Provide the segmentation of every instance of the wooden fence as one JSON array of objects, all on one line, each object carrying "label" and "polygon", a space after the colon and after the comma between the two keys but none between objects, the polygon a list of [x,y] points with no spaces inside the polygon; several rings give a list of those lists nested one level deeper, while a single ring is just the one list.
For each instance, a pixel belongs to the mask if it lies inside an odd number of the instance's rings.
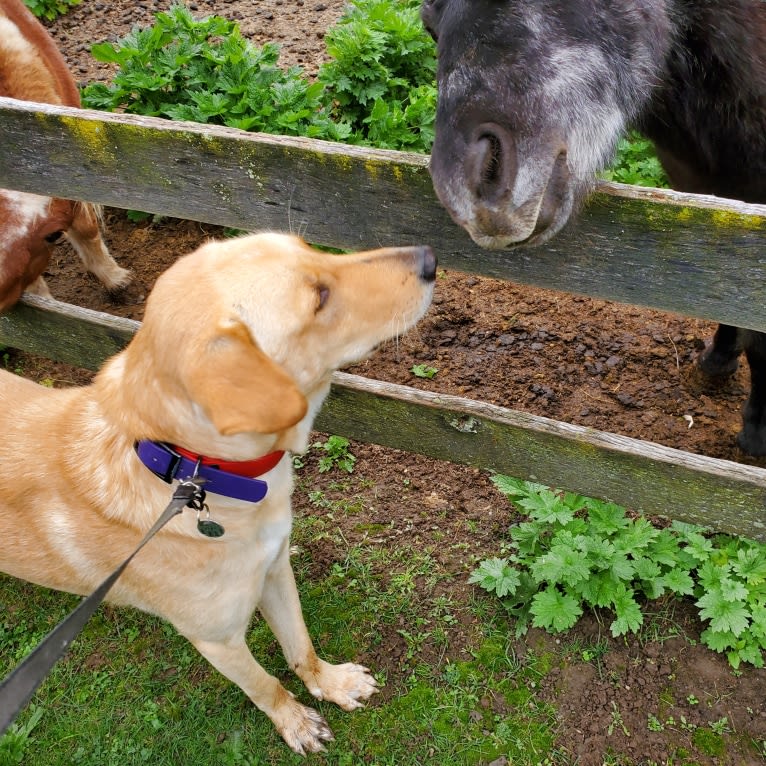
[{"label": "wooden fence", "polygon": [[[577,221],[546,246],[526,251],[500,252],[480,250],[450,219],[435,199],[424,156],[292,138],[245,133],[232,129],[23,103],[0,97],[0,187],[91,201],[250,230],[292,228],[313,243],[349,249],[416,243],[432,244],[443,267],[684,314],[766,331],[766,207],[706,197],[602,183]],[[635,508],[766,541],[766,470],[702,456],[454,396],[436,394],[339,373],[316,425],[321,430],[566,488]],[[139,323],[29,295],[10,313],[0,317],[0,343],[91,369],[125,345]]]}]

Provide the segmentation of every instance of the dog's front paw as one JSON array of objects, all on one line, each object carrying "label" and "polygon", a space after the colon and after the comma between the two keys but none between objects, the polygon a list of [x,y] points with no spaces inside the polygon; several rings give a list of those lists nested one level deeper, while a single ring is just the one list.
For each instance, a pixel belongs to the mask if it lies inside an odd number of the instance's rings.
[{"label": "dog's front paw", "polygon": [[317,671],[310,677],[303,679],[312,695],[321,700],[332,701],[346,711],[350,711],[363,707],[363,702],[378,691],[378,684],[366,667],[352,663],[347,663],[335,665],[319,660]]},{"label": "dog's front paw", "polygon": [[320,752],[325,750],[325,743],[335,740],[332,732],[323,717],[314,709],[303,705],[294,700],[290,694],[291,699],[281,707],[279,713],[271,716],[275,726],[289,747],[301,756],[309,752]]}]

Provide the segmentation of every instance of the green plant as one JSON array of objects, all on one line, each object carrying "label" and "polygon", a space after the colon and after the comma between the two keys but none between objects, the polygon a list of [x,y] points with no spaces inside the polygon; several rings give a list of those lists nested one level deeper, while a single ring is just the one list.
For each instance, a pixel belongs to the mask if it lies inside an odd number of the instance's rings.
[{"label": "green plant", "polygon": [[9,766],[24,763],[26,750],[32,732],[43,716],[43,709],[32,704],[30,707],[31,713],[23,724],[15,722],[4,735],[0,736],[0,766]]},{"label": "green plant", "polygon": [[725,653],[734,669],[744,662],[763,667],[766,632],[766,545],[724,535],[706,536],[702,528],[674,521],[668,529],[658,529],[643,517],[629,518],[621,507],[567,492],[556,492],[542,486],[497,475],[492,481],[506,496],[529,515],[529,519],[510,530],[512,556],[485,560],[471,573],[469,580],[501,598],[506,609],[517,618],[517,635],[525,632],[529,624],[557,633],[571,628],[587,608],[610,608],[616,616],[610,627],[613,637],[637,631],[643,623],[642,600],[671,596],[693,596],[701,618],[709,623],[700,638],[711,649]]},{"label": "green plant", "polygon": [[34,15],[39,18],[43,18],[50,21],[67,12],[74,6],[79,4],[82,0],[24,0],[25,4]]},{"label": "green plant", "polygon": [[315,442],[311,447],[322,450],[326,454],[319,459],[319,469],[320,473],[326,472],[334,468],[338,468],[348,473],[353,473],[356,458],[350,451],[349,447],[350,445],[349,440],[341,436],[333,435],[323,442]]},{"label": "green plant", "polygon": [[248,130],[342,140],[350,133],[350,127],[341,121],[331,119],[323,98],[324,85],[308,81],[298,66],[283,70],[277,66],[279,52],[275,43],[256,47],[243,38],[236,23],[214,15],[197,22],[186,7],[174,4],[167,12],[158,13],[153,27],[135,29],[115,45],[107,42],[93,46],[92,53],[98,60],[117,64],[119,68],[111,84],[93,83],[83,90],[83,104],[88,107],[228,126]]},{"label": "green plant", "polygon": [[428,152],[432,143],[436,104],[435,72],[436,68],[436,53],[434,44],[424,29],[419,17],[420,0],[352,0],[338,23],[328,31],[325,40],[330,61],[321,66],[318,77],[333,102],[336,118],[349,122],[353,130],[350,140],[382,147]]},{"label": "green plant", "polygon": [[438,373],[438,368],[433,367],[426,364],[416,364],[411,368],[411,372],[417,377],[431,379]]},{"label": "green plant", "polygon": [[150,222],[153,224],[157,224],[164,220],[165,216],[158,214],[153,214],[145,211],[127,210],[126,216],[130,222],[137,223]]},{"label": "green plant", "polygon": [[7,370],[11,371],[18,375],[23,375],[23,368],[12,358],[13,356],[11,351],[8,347],[0,346],[0,351],[3,367]]},{"label": "green plant", "polygon": [[611,721],[608,726],[607,731],[608,735],[611,736],[617,728],[621,729],[623,733],[627,738],[631,735],[625,724],[621,713],[615,702],[612,700],[611,705],[612,709],[611,714]]},{"label": "green plant", "polygon": [[650,713],[648,717],[647,727],[649,731],[660,732],[664,730],[665,726],[654,714]]},{"label": "green plant", "polygon": [[728,733],[731,731],[727,717],[723,717],[719,719],[710,723],[710,729],[715,733],[721,735]]},{"label": "green plant", "polygon": [[618,143],[617,154],[612,166],[602,173],[602,177],[608,180],[622,183],[655,187],[669,187],[669,181],[656,155],[652,142],[635,132],[632,132]]}]

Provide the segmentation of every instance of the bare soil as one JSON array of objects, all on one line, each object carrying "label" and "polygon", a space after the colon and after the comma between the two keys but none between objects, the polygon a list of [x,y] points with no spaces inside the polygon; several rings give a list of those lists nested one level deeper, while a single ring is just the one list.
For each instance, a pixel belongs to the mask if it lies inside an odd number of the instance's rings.
[{"label": "bare soil", "polygon": [[[715,327],[701,321],[446,271],[439,280],[433,306],[424,321],[395,347],[389,345],[352,372],[384,380],[461,395],[707,455],[748,463],[764,464],[743,455],[733,444],[749,382],[745,364],[733,378],[714,384],[699,375],[693,360]],[[552,647],[565,658],[540,684],[539,697],[556,705],[560,722],[557,745],[569,755],[559,764],[682,763],[745,765],[763,763],[747,740],[766,741],[766,672],[749,668],[735,675],[725,660],[698,644],[701,627],[688,603],[663,603],[651,606],[657,611],[651,635],[612,640],[604,615],[587,615],[560,642],[535,630],[513,647],[517,655]],[[308,455],[308,476],[330,498],[358,492],[362,506],[352,515],[336,519],[347,542],[395,546],[400,539],[417,542],[437,557],[443,588],[463,607],[447,653],[425,645],[417,660],[438,663],[461,655],[477,631],[467,599],[484,597],[465,582],[476,559],[496,555],[508,526],[519,517],[481,472],[375,446],[353,444],[358,461],[350,484],[339,490],[333,479],[311,470],[317,457]],[[106,210],[106,225],[111,253],[134,273],[134,282],[115,303],[94,279],[81,273],[70,250],[61,245],[46,277],[58,299],[140,320],[144,301],[158,273],[201,241],[221,233],[218,228],[185,221],[133,224],[121,210]],[[282,44],[282,60],[314,72],[324,56],[322,33],[340,16],[344,0],[198,0],[188,5],[201,16],[212,12],[238,20],[244,33],[258,44],[273,40]],[[108,77],[110,68],[91,59],[89,45],[124,35],[134,24],[145,24],[168,3],[136,0],[86,1],[49,27],[82,83]],[[402,675],[408,664],[403,636],[393,631],[373,655],[362,659],[392,679]],[[705,754],[693,737],[694,730],[726,717],[729,726],[724,754]],[[63,383],[83,381],[83,373],[24,356],[20,361],[27,375],[53,375]],[[345,554],[332,540],[311,542],[314,571],[320,576]],[[587,662],[576,648],[601,642],[609,646],[602,658]],[[324,514],[299,490],[294,501],[298,515]],[[416,379],[409,370],[421,362],[439,369],[432,380]],[[648,715],[673,716],[676,723],[652,732]],[[374,492],[362,492],[362,480],[374,483]],[[396,683],[390,683],[386,694],[396,694]]]}]

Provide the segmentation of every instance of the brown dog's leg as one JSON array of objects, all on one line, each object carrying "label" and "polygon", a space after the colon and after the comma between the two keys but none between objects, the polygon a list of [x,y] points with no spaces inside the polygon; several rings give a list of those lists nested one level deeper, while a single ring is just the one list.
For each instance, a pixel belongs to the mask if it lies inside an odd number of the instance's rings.
[{"label": "brown dog's leg", "polygon": [[47,284],[42,275],[36,278],[33,282],[26,286],[25,291],[42,297],[52,299],[53,297]]},{"label": "brown dog's leg", "polygon": [[87,270],[94,274],[108,290],[115,291],[127,285],[130,281],[131,276],[129,271],[119,266],[110,254],[101,234],[99,208],[89,203],[75,202],[74,206],[72,223],[66,234]]},{"label": "brown dog's leg", "polygon": [[333,740],[333,735],[327,724],[318,712],[297,702],[291,693],[284,688],[277,679],[266,672],[253,657],[243,637],[224,642],[216,642],[190,639],[199,652],[218,670],[242,689],[257,707],[269,717],[287,744],[297,753],[316,752],[323,750],[325,742]]},{"label": "brown dog's leg", "polygon": [[259,608],[279,642],[290,666],[303,681],[312,695],[319,699],[332,701],[343,709],[349,711],[362,707],[364,701],[377,691],[377,683],[365,667],[352,663],[334,665],[318,659],[304,622],[287,546],[285,546],[267,575]]}]

